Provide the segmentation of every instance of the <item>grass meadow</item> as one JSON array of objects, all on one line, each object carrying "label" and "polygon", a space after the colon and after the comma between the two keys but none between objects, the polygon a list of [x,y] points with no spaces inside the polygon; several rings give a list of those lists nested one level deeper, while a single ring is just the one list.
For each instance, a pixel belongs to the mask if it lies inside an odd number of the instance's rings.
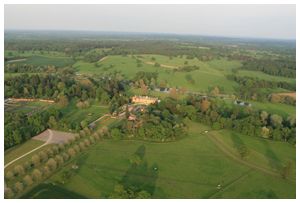
[{"label": "grass meadow", "polygon": [[[230,132],[216,131],[210,132],[206,135],[202,132],[209,130],[206,126],[189,121],[189,135],[178,141],[167,143],[155,143],[132,140],[104,140],[93,146],[55,174],[44,184],[38,186],[24,196],[28,198],[39,198],[54,197],[60,187],[65,191],[65,198],[75,198],[74,193],[79,196],[94,198],[107,198],[116,184],[131,185],[145,189],[150,192],[152,198],[274,198],[295,198],[295,183],[281,178],[272,176],[251,168],[232,159],[225,154],[207,137],[212,133],[216,136],[222,137],[223,142],[234,151],[235,149],[231,136],[238,136],[251,151],[251,158],[247,161],[252,161],[258,154],[267,160],[277,158],[276,162],[283,162],[287,159],[295,160],[295,148],[285,143],[275,143],[241,135],[234,134]],[[142,162],[139,166],[133,167],[128,160],[137,153],[141,154]],[[270,146],[266,150],[274,151],[274,153],[264,152],[265,141]],[[258,164],[267,167],[269,162],[260,160]],[[71,169],[74,164],[78,165],[79,169]],[[154,168],[159,169],[154,172]]]}]

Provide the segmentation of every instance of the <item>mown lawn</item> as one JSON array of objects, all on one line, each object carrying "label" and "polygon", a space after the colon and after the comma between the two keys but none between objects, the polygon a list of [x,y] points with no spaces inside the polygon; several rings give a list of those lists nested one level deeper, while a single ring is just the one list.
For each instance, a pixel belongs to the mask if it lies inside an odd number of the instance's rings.
[{"label": "mown lawn", "polygon": [[[204,130],[209,130],[207,127],[197,123],[189,122],[189,136],[178,141],[167,143],[155,143],[131,140],[104,140],[95,145],[82,154],[71,163],[52,176],[47,182],[52,182],[67,190],[89,198],[106,198],[113,191],[115,184],[132,185],[146,189],[152,196],[152,198],[295,198],[295,184],[281,178],[274,177],[257,170],[253,170],[247,166],[237,162],[227,156],[208,138],[209,134],[205,135]],[[45,190],[44,187],[39,186],[34,189],[35,194],[31,193],[31,197],[37,198],[50,197],[55,198],[56,191],[52,191],[50,187]],[[135,154],[139,154],[142,158],[142,164],[134,168],[128,160]],[[254,150],[260,152],[262,145],[258,147],[254,147],[256,141],[250,140],[257,138],[248,137],[242,140]],[[291,151],[286,143],[271,145],[271,150],[284,151]],[[70,169],[73,164],[79,165],[79,169]],[[218,130],[219,136],[223,136],[224,132]],[[267,157],[271,157],[268,153],[263,155]],[[282,155],[278,155],[278,159],[282,159]],[[67,173],[69,178],[63,178]],[[216,188],[220,183],[221,189]],[[269,146],[274,142],[268,142]],[[157,168],[156,172],[153,168]]]}]

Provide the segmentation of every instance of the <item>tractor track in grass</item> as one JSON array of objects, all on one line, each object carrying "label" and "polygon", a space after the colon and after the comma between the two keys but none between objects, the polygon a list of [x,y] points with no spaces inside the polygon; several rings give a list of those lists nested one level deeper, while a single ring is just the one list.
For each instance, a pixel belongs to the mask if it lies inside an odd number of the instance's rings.
[{"label": "tractor track in grass", "polygon": [[[239,157],[230,151],[230,150],[226,144],[217,138],[216,137],[213,133],[210,133],[206,135],[210,141],[214,143],[224,154],[233,160],[239,163],[247,166],[258,171],[262,172],[271,176],[276,176],[274,177],[282,178],[281,174],[271,171],[270,170],[265,168],[243,160]],[[285,179],[288,180],[292,182],[295,182],[295,180],[289,178]]]},{"label": "tractor track in grass", "polygon": [[231,181],[222,188],[219,190],[213,193],[206,197],[205,198],[207,199],[214,198],[215,195],[219,193],[224,191],[231,186],[247,177],[251,172],[253,172],[254,169],[250,168],[252,169],[250,169],[243,174],[241,175],[235,179]]}]

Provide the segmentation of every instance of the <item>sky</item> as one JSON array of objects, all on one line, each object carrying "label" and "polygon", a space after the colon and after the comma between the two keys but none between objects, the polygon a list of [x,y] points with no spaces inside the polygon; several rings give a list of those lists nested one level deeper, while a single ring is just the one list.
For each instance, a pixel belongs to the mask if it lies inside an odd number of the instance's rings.
[{"label": "sky", "polygon": [[140,32],[186,34],[234,37],[268,38],[283,39],[296,39],[296,5],[5,5],[4,16],[5,30],[15,29],[22,30],[69,30],[133,32]]}]

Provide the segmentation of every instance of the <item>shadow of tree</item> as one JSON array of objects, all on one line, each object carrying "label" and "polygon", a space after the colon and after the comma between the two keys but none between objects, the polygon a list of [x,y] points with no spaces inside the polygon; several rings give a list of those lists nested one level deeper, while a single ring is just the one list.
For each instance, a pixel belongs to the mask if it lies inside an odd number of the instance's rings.
[{"label": "shadow of tree", "polygon": [[242,159],[244,159],[249,153],[249,151],[246,145],[243,141],[239,136],[240,135],[238,135],[234,133],[231,134],[231,139],[234,144],[234,149],[235,147],[237,151]]},{"label": "shadow of tree", "polygon": [[131,167],[127,170],[120,183],[121,184],[123,185],[125,189],[129,189],[135,192],[145,191],[149,193],[152,196],[155,190],[155,186],[158,175],[158,166],[155,162],[153,165],[149,166],[147,161],[145,158],[145,153],[146,149],[144,145],[141,145],[133,155],[133,156],[137,156],[140,158],[140,162],[138,164],[134,163],[131,163]]},{"label": "shadow of tree", "polygon": [[269,164],[270,167],[277,170],[277,171],[281,171],[283,167],[281,163],[281,161],[278,157],[270,147],[268,142],[265,140],[263,140],[262,143],[264,144],[265,150],[265,156],[268,160]]}]

